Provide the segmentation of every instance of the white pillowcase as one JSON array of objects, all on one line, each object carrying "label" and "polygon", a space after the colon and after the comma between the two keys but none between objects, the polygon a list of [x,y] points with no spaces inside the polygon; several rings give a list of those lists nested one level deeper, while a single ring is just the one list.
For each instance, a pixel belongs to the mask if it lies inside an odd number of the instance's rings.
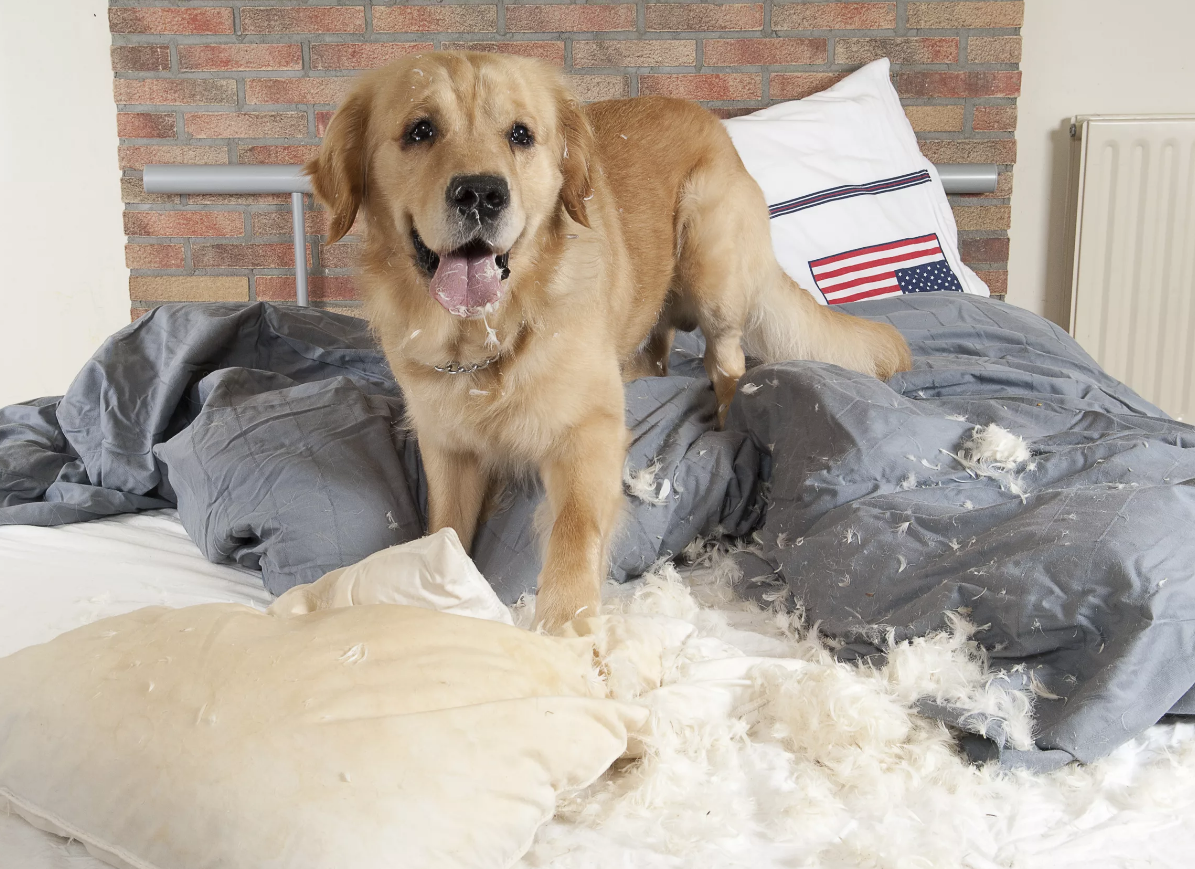
[{"label": "white pillowcase", "polygon": [[724,122],[748,171],[762,187],[771,211],[773,247],[784,270],[822,303],[832,304],[920,291],[951,290],[989,296],[988,287],[960,260],[955,220],[936,170],[922,154],[890,79],[888,59],[872,62],[821,93]]},{"label": "white pillowcase", "polygon": [[545,637],[491,621],[390,604],[349,606],[297,615],[270,615],[236,604],[207,604],[173,610],[155,606],[97,622],[0,660],[0,811],[12,809],[42,829],[82,841],[94,855],[122,869],[213,869],[227,865],[266,869],[381,869],[395,866],[506,869],[530,846],[536,829],[553,814],[558,793],[593,782],[626,748],[628,732],[643,725],[647,710],[611,700],[594,672],[594,641]]}]

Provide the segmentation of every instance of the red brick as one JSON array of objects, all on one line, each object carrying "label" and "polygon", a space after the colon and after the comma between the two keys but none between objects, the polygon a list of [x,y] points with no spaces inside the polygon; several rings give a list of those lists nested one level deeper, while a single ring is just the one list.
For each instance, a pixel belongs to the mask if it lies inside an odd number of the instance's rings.
[{"label": "red brick", "polygon": [[143,169],[146,163],[223,164],[227,163],[227,150],[224,146],[166,145],[125,145],[118,148],[119,166],[123,169]]},{"label": "red brick", "polygon": [[178,45],[179,69],[185,71],[216,70],[275,70],[290,69],[297,70],[302,68],[302,47],[298,44],[231,44],[227,45]]},{"label": "red brick", "polygon": [[497,25],[497,7],[492,5],[417,6],[398,5],[394,6],[373,6],[373,29],[377,32],[495,32]]},{"label": "red brick", "polygon": [[[292,231],[292,213],[288,211],[260,211],[252,213],[252,233],[254,237],[267,236],[289,236]],[[306,210],[304,214],[305,220],[305,233],[316,235],[324,235],[328,234],[329,213],[322,210],[314,211]]]},{"label": "red brick", "polygon": [[964,262],[971,263],[986,263],[1007,262],[1009,254],[1009,238],[962,238],[960,242],[960,254]]},{"label": "red brick", "polygon": [[645,16],[646,30],[651,31],[740,31],[763,30],[763,4],[737,4],[715,5],[703,3],[647,4]]},{"label": "red brick", "polygon": [[355,77],[339,77],[267,79],[246,79],[246,103],[251,104],[339,104],[355,84]]},{"label": "red brick", "polygon": [[317,70],[333,69],[358,70],[381,67],[400,57],[434,50],[432,43],[313,43],[311,47],[311,68]]},{"label": "red brick", "polygon": [[968,63],[1019,63],[1021,59],[1022,40],[1020,36],[990,37],[979,37],[973,36],[968,38],[967,57]]},{"label": "red brick", "polygon": [[315,112],[316,128],[316,136],[321,139],[325,134],[328,126],[335,112],[332,110],[325,110]]},{"label": "red brick", "polygon": [[[354,300],[360,298],[354,278],[350,276],[309,276],[308,285],[309,298],[313,301],[344,300]],[[259,276],[255,279],[256,295],[257,300],[282,301],[296,299],[295,277],[291,276]]]},{"label": "red brick", "polygon": [[1014,104],[1004,106],[976,106],[973,113],[972,129],[976,131],[1012,131],[1016,130],[1017,108]]},{"label": "red brick", "polygon": [[892,2],[868,3],[831,2],[827,3],[798,3],[774,6],[771,21],[774,30],[807,30],[822,29],[837,30],[896,29],[896,4]]},{"label": "red brick", "polygon": [[1010,206],[986,205],[980,206],[970,205],[952,207],[957,227],[959,231],[978,230],[987,231],[1006,230],[1010,227],[1011,211]]},{"label": "red brick", "polygon": [[573,45],[573,67],[614,67],[693,66],[696,62],[696,43],[692,40],[633,40],[576,41]]},{"label": "red brick", "polygon": [[170,67],[170,58],[169,45],[138,45],[134,46],[115,46],[111,48],[112,69],[117,72],[128,71],[168,71]]},{"label": "red brick", "polygon": [[[192,244],[192,263],[195,268],[294,268],[294,247],[290,244]],[[310,264],[310,244],[306,255]]]},{"label": "red brick", "polygon": [[185,261],[184,248],[182,244],[125,244],[125,258],[126,266],[131,269],[184,269]]},{"label": "red brick", "polygon": [[122,104],[191,105],[235,105],[237,100],[236,81],[228,79],[114,79],[115,103]]},{"label": "red brick", "polygon": [[249,164],[301,164],[318,154],[319,145],[254,145],[238,147],[238,162]]},{"label": "red brick", "polygon": [[903,97],[943,97],[954,98],[999,96],[1004,97],[1017,97],[1020,91],[1021,75],[1020,71],[976,71],[966,72],[938,71],[934,72],[902,72],[897,75],[897,90]]},{"label": "red brick", "polygon": [[772,99],[800,99],[826,89],[844,78],[848,73],[771,73],[770,78],[769,92]]},{"label": "red brick", "polygon": [[184,117],[184,129],[193,138],[285,138],[306,137],[308,130],[308,119],[306,113],[298,112],[222,112],[218,113],[187,113]]},{"label": "red brick", "polygon": [[576,96],[582,101],[592,101],[624,98],[629,95],[629,82],[627,76],[594,74],[596,75],[566,75],[565,80]]},{"label": "red brick", "polygon": [[982,163],[1013,164],[1016,158],[1016,140],[1011,139],[925,140],[919,141],[920,150],[932,163]]},{"label": "red brick", "polygon": [[708,111],[721,119],[726,119],[744,116],[760,110],[759,106],[737,106],[733,107],[708,107]]},{"label": "red brick", "polygon": [[302,33],[363,33],[365,28],[364,8],[358,6],[318,6],[314,7],[243,7],[241,11],[241,32],[247,34]]},{"label": "red brick", "polygon": [[906,23],[909,28],[1014,28],[1023,25],[1024,5],[1021,1],[997,0],[997,2],[913,2],[908,5]]},{"label": "red brick", "polygon": [[342,243],[331,245],[320,245],[320,257],[322,268],[355,268],[358,264],[362,245],[355,243]]},{"label": "red brick", "polygon": [[111,33],[166,34],[233,34],[233,12],[232,8],[212,7],[174,8],[154,7],[132,8],[109,8],[109,23]]},{"label": "red brick", "polygon": [[508,54],[536,58],[557,66],[564,66],[564,43],[543,41],[515,41],[513,42],[445,42],[442,47],[446,50],[453,50]]},{"label": "red brick", "polygon": [[928,38],[924,37],[900,38],[858,38],[840,37],[835,39],[835,63],[863,64],[881,57],[888,57],[893,63],[956,63],[959,58],[959,39],[955,37]]},{"label": "red brick", "polygon": [[117,112],[117,119],[118,136],[122,138],[164,138],[173,139],[176,135],[176,121],[174,113],[137,113]]},{"label": "red brick", "polygon": [[757,38],[753,39],[705,39],[703,45],[703,63],[708,66],[814,64],[824,64],[828,58],[827,40],[823,38]]},{"label": "red brick", "polygon": [[573,5],[569,4],[547,5],[508,5],[506,9],[506,28],[508,32],[584,32],[627,31],[636,29],[636,7],[632,4]]},{"label": "red brick", "polygon": [[124,231],[127,236],[180,237],[240,236],[244,234],[243,214],[236,212],[185,211],[124,211]]},{"label": "red brick", "polygon": [[727,73],[723,74],[698,74],[640,75],[640,93],[646,95],[663,95],[695,100],[736,100],[759,99],[762,94],[761,75],[752,73]]}]

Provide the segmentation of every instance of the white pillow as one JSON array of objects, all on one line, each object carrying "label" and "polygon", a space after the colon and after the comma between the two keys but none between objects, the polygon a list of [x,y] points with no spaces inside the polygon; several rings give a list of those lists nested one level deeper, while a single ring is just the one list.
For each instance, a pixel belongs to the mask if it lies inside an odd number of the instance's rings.
[{"label": "white pillow", "polygon": [[593,676],[594,640],[545,637],[494,622],[393,605],[351,606],[292,616],[266,614],[236,604],[208,604],[173,610],[154,606],[97,622],[0,659],[0,811],[12,809],[42,829],[83,841],[94,855],[122,869],[213,869],[227,867],[307,869],[413,867],[506,869],[529,847],[537,828],[553,814],[558,793],[593,782],[626,748],[628,730],[642,726],[647,711],[605,698],[605,686]]},{"label": "white pillow", "polygon": [[771,212],[773,247],[784,270],[823,305],[929,290],[953,290],[988,296],[988,287],[960,260],[955,220],[936,170],[923,155],[890,80],[888,59],[875,60],[825,91],[724,122],[748,171],[762,187]]}]

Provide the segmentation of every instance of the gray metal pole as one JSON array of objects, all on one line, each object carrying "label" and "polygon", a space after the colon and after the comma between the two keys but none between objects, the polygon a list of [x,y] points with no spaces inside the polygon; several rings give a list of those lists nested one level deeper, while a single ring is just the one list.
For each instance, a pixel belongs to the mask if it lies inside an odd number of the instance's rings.
[{"label": "gray metal pole", "polygon": [[292,207],[293,232],[295,263],[296,297],[298,306],[308,306],[308,275],[306,257],[306,239],[304,213],[304,193],[294,191],[291,195]]}]

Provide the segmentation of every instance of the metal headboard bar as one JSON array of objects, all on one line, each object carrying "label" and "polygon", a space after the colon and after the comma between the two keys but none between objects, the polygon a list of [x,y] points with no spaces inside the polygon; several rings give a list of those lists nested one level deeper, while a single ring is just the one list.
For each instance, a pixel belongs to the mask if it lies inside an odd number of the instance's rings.
[{"label": "metal headboard bar", "polygon": [[[310,180],[298,165],[175,165],[151,164],[144,167],[143,181],[145,192],[168,194],[216,194],[220,195],[286,193],[291,195],[297,301],[300,306],[309,305],[303,195],[311,192]],[[948,195],[994,193],[997,186],[998,167],[993,164],[943,164],[934,166]]]}]

